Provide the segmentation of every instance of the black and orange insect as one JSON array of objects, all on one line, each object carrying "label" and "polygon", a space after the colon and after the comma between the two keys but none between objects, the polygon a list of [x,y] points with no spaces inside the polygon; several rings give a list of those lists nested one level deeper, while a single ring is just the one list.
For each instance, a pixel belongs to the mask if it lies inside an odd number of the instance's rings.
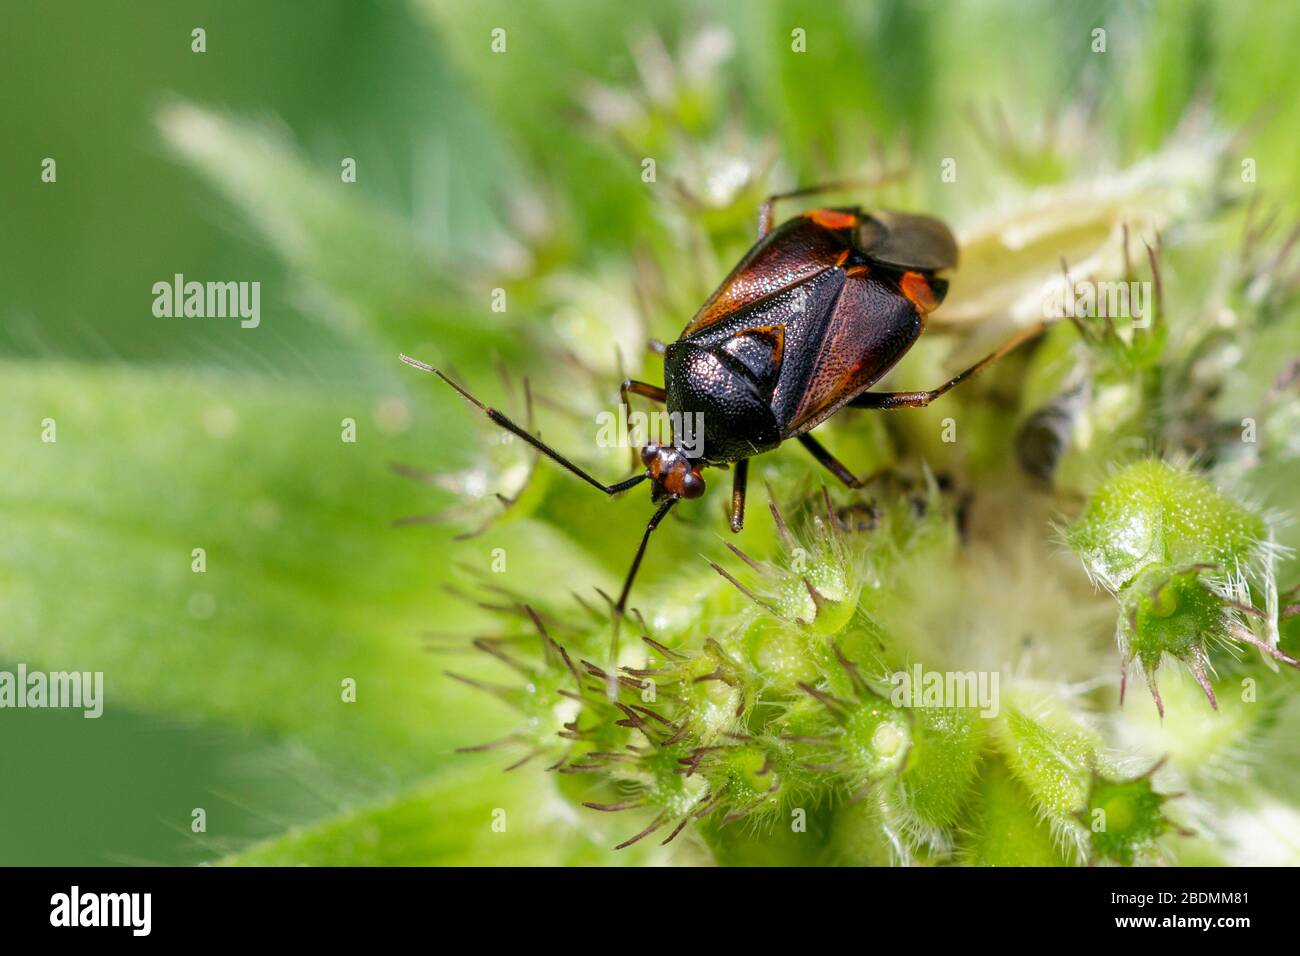
[{"label": "black and orange insect", "polygon": [[702,422],[702,442],[645,445],[639,454],[646,470],[625,480],[606,485],[430,365],[402,355],[404,362],[439,376],[496,423],[610,497],[649,480],[656,509],[648,523],[614,608],[616,629],[651,535],[678,500],[699,498],[705,492],[704,468],[734,465],[730,528],[742,530],[749,459],[795,438],[843,483],[854,489],[863,484],[809,433],[842,407],[888,409],[924,406],[994,361],[1040,329],[1033,327],[934,390],[907,392],[867,392],[917,342],[928,314],[942,302],[949,284],[939,274],[957,265],[957,243],[947,226],[931,216],[844,208],[816,208],[772,228],[775,202],[843,187],[830,184],[774,195],[760,207],[758,241],[691,320],[677,340],[663,348],[665,387],[628,379],[620,386],[623,402],[630,393],[666,404],[668,412]]}]

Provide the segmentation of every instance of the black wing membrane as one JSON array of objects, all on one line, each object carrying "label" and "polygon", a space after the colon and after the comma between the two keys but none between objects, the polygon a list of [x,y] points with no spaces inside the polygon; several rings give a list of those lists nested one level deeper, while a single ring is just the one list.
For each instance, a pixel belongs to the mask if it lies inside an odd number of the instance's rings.
[{"label": "black wing membrane", "polygon": [[881,210],[865,215],[858,229],[857,242],[860,251],[874,261],[903,269],[931,272],[955,268],[958,262],[958,247],[954,236],[947,226],[937,218],[924,215]]}]

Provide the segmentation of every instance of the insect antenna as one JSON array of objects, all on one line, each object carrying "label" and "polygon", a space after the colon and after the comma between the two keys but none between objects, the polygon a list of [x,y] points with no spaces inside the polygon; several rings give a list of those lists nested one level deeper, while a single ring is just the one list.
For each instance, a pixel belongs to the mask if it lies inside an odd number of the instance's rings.
[{"label": "insect antenna", "polygon": [[626,577],[621,593],[613,609],[613,633],[611,645],[611,663],[617,663],[620,625],[625,612],[631,589],[643,558],[651,535],[663,519],[679,499],[675,495],[665,498],[649,521]]},{"label": "insect antenna", "polygon": [[437,368],[403,354],[401,360],[412,367],[435,374],[473,405],[486,414],[491,421],[520,438],[561,466],[594,487],[608,495],[615,495],[639,484],[649,477],[644,473],[610,485],[604,484],[506,416],[480,401],[466,389],[458,384]]}]

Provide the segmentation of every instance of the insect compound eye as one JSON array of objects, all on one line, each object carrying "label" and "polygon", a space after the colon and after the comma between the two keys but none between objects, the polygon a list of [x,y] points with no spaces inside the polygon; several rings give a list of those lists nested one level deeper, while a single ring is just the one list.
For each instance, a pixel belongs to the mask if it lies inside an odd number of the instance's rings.
[{"label": "insect compound eye", "polygon": [[659,446],[652,444],[648,444],[641,449],[640,456],[642,463],[648,467],[659,455]]},{"label": "insect compound eye", "polygon": [[692,499],[700,497],[705,492],[705,481],[699,473],[694,471],[689,471],[682,477],[681,484],[681,497],[688,499]]}]

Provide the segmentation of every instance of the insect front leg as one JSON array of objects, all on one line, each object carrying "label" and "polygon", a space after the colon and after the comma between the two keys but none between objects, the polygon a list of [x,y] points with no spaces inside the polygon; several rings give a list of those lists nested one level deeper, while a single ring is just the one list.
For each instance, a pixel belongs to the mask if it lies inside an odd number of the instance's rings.
[{"label": "insect front leg", "polygon": [[[627,379],[620,385],[620,414],[625,414],[629,407],[628,398],[631,393],[662,404],[666,399],[666,390],[648,383]],[[632,466],[634,470],[638,465],[638,450],[634,447],[630,449]],[[625,420],[624,425],[627,432]]]},{"label": "insect front leg", "polygon": [[666,393],[665,389],[651,384],[629,379],[624,381],[620,387],[620,395],[622,402],[626,405],[628,394],[635,394],[660,403],[666,401]]},{"label": "insect front leg", "polygon": [[730,526],[733,533],[739,533],[743,527],[747,485],[749,459],[742,459],[736,463],[733,478],[733,487],[731,505]]},{"label": "insect front leg", "polygon": [[1046,327],[1046,323],[1039,322],[1023,330],[998,349],[937,388],[922,391],[873,393],[865,392],[850,401],[848,407],[856,408],[889,409],[912,407],[925,407],[937,398],[1004,356],[1026,341],[1040,334]]}]

